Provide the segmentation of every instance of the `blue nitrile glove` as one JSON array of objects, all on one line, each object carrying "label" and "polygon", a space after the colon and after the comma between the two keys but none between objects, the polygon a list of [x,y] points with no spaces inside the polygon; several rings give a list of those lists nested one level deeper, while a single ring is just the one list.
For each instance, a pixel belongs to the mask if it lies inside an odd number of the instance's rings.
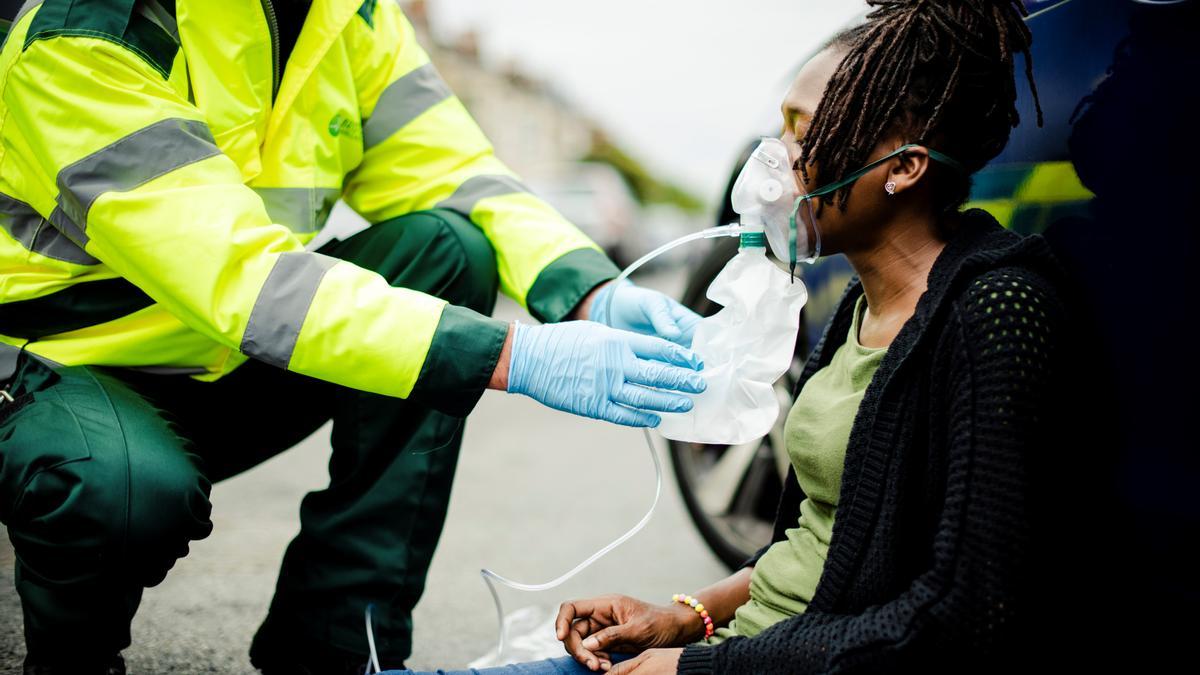
[{"label": "blue nitrile glove", "polygon": [[[699,315],[663,293],[637,286],[627,280],[623,280],[619,287],[611,283],[601,288],[594,298],[589,313],[590,320],[621,329],[648,335],[654,335],[690,348],[696,326],[701,319]],[[612,299],[612,317],[607,314],[608,298],[615,293]]]},{"label": "blue nitrile glove", "polygon": [[692,400],[680,393],[701,393],[707,385],[697,373],[703,366],[695,354],[679,345],[657,338],[614,329],[589,321],[573,321],[539,326],[515,324],[508,384],[508,392],[523,394],[555,409],[628,426],[655,427],[661,422],[659,416],[647,411],[686,412],[692,408]]}]

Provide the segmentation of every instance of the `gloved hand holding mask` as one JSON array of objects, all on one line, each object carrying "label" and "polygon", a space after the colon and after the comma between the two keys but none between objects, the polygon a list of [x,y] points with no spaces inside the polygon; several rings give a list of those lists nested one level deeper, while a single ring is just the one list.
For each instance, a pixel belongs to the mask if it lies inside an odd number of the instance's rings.
[{"label": "gloved hand holding mask", "polygon": [[686,395],[702,392],[706,385],[697,372],[704,366],[692,351],[658,338],[614,329],[589,321],[574,321],[538,326],[515,324],[508,384],[508,392],[523,394],[555,409],[628,426],[657,427],[660,417],[653,412],[681,412],[692,409],[692,400]]},{"label": "gloved hand holding mask", "polygon": [[691,346],[696,326],[700,321],[701,317],[675,300],[657,291],[639,287],[626,280],[616,283],[607,284],[595,295],[589,313],[590,320],[620,329],[663,338],[686,347]]}]

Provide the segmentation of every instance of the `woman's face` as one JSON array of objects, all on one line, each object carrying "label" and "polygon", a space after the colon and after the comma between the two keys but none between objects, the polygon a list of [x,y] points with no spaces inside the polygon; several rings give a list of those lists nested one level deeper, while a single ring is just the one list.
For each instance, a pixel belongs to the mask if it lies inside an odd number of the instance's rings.
[{"label": "woman's face", "polygon": [[[812,228],[811,214],[815,215],[820,233],[823,254],[843,253],[867,244],[876,223],[887,211],[886,195],[883,186],[887,179],[889,163],[884,163],[856,181],[851,187],[845,212],[831,205],[833,194],[812,199],[812,211],[801,205],[796,217]],[[846,54],[845,48],[834,46],[820,52],[804,65],[795,78],[782,104],[783,128],[781,139],[788,148],[793,163],[799,162],[800,144],[812,121],[813,115],[829,82]],[[809,181],[805,181],[798,164],[794,164],[794,174],[801,196],[839,180],[843,177],[821,175],[820,167],[810,164],[808,168]],[[882,142],[863,165],[890,152]]]}]

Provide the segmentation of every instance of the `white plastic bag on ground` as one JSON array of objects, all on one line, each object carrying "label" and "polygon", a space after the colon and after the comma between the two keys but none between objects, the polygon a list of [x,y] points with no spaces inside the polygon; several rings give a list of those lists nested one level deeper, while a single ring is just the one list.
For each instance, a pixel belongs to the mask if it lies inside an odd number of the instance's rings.
[{"label": "white plastic bag on ground", "polygon": [[772,427],[781,410],[772,386],[788,369],[792,361],[799,327],[800,312],[807,299],[805,285],[768,260],[763,246],[748,246],[743,234],[743,246],[713,281],[706,296],[723,307],[719,312],[702,320],[697,328],[692,347],[704,361],[702,375],[708,386],[705,392],[694,397],[695,406],[687,413],[661,414],[662,421],[657,430],[668,439],[701,443],[732,445],[748,442],[765,435]]},{"label": "white plastic bag on ground", "polygon": [[504,647],[504,654],[499,654],[493,650],[470,663],[468,667],[474,669],[496,667],[512,663],[521,663],[565,656],[563,645],[556,639],[554,623],[557,617],[557,608],[552,610],[541,606],[528,606],[516,610],[506,615],[504,620],[505,630],[508,640]]}]

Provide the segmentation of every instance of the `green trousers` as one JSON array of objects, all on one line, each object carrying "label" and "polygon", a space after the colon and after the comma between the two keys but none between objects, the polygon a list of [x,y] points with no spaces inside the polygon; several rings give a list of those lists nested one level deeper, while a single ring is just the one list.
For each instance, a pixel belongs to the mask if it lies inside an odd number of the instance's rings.
[{"label": "green trousers", "polygon": [[[327,421],[333,419],[329,487],[306,495],[301,505],[301,531],[286,550],[271,608],[250,652],[319,644],[354,654],[367,653],[362,611],[371,602],[380,657],[396,663],[411,651],[412,610],[423,590],[427,570],[443,525],[462,434],[462,420],[404,400],[349,389],[251,361],[216,382],[90,366],[51,368],[24,352],[8,389],[15,401],[0,404],[0,519],[7,527],[17,555],[16,583],[23,607],[27,648],[32,653],[110,654],[130,645],[129,627],[144,588],[159,583],[192,541],[210,533],[209,485],[246,470],[295,445]],[[320,251],[376,271],[394,285],[424,291],[490,315],[499,285],[493,249],[477,227],[453,213],[433,210],[380,223],[343,241],[331,242]]]}]

